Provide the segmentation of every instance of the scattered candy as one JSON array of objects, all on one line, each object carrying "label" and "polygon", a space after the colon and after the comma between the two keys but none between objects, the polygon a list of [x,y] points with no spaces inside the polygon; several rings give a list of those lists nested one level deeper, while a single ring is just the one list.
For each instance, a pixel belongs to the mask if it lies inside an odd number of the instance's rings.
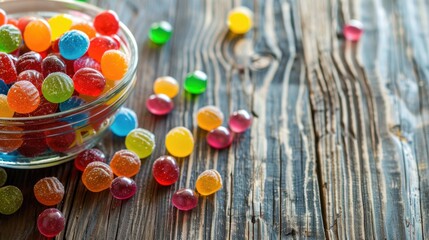
[{"label": "scattered candy", "polygon": [[146,106],[149,111],[150,112],[155,115],[165,115],[169,113],[173,110],[174,106],[174,104],[170,98],[166,95],[162,94],[153,94],[148,98],[146,102]]},{"label": "scattered candy", "polygon": [[157,22],[153,23],[150,27],[149,34],[149,39],[156,44],[161,45],[162,45],[168,42],[171,37],[172,33],[172,28],[171,24],[165,21],[160,21],[162,22]]},{"label": "scattered candy", "polygon": [[51,238],[51,237],[55,237],[57,235],[64,229],[65,225],[65,218],[61,211],[55,208],[48,208],[43,211],[38,217],[37,222],[37,226],[40,233],[46,237]]},{"label": "scattered candy", "polygon": [[178,127],[171,129],[167,134],[165,140],[165,145],[169,153],[174,156],[179,157],[184,157],[188,156],[192,153],[194,146],[194,139],[192,134],[187,128],[183,127]]},{"label": "scattered candy", "polygon": [[101,59],[101,68],[102,72],[106,79],[115,81],[117,80],[121,80],[125,75],[128,69],[128,62],[127,58],[124,53],[123,53],[118,50],[107,50],[103,55]]},{"label": "scattered candy", "polygon": [[6,186],[0,188],[0,214],[9,215],[10,215],[16,212],[21,206],[23,202],[23,196],[21,190],[14,186]]},{"label": "scattered candy", "polygon": [[0,187],[4,186],[7,180],[7,172],[4,170],[6,169],[0,168]]},{"label": "scattered candy", "polygon": [[100,13],[94,18],[94,22],[93,23],[95,28],[97,32],[103,35],[112,35],[117,33],[119,29],[119,19],[117,15],[114,11],[110,10],[108,10]]},{"label": "scattered candy", "polygon": [[226,128],[222,126],[221,126],[212,130],[207,134],[206,139],[209,145],[214,148],[218,149],[222,149],[226,148],[231,145],[231,144],[233,140],[233,136],[230,131]]},{"label": "scattered candy", "polygon": [[173,78],[169,76],[164,76],[156,79],[154,83],[153,90],[155,94],[164,94],[168,96],[169,98],[173,98],[178,95],[179,89],[179,85],[176,79]]},{"label": "scattered candy", "polygon": [[134,111],[128,108],[122,107],[117,113],[111,126],[110,127],[111,130],[115,135],[123,137],[128,135],[133,129],[137,128],[138,124],[137,116]]},{"label": "scattered candy", "polygon": [[111,185],[110,187],[110,191],[113,197],[117,199],[122,200],[128,199],[135,195],[137,188],[135,181],[127,177],[118,177],[113,180]]},{"label": "scattered candy", "polygon": [[196,120],[199,127],[207,131],[210,131],[222,125],[224,117],[224,116],[220,109],[214,106],[208,106],[201,108],[198,110]]},{"label": "scattered candy", "polygon": [[358,20],[354,19],[349,21],[349,23],[345,25],[343,30],[344,36],[346,40],[356,42],[357,40],[358,42],[361,37],[363,33],[363,24]]},{"label": "scattered candy", "polygon": [[172,197],[172,204],[177,208],[180,210],[186,211],[190,210],[194,208],[198,205],[198,194],[194,191],[191,189],[187,188],[183,188],[174,193]]},{"label": "scattered candy", "polygon": [[18,49],[22,41],[22,36],[20,30],[16,27],[12,25],[7,24],[0,27],[0,52],[9,53],[10,53]]},{"label": "scattered candy", "polygon": [[83,56],[87,51],[89,47],[89,40],[88,36],[84,33],[78,30],[72,30],[63,34],[60,39],[59,44],[59,49],[61,56],[68,60],[74,60],[79,58]]},{"label": "scattered candy", "polygon": [[127,149],[137,154],[139,158],[145,158],[149,156],[153,151],[155,147],[155,138],[154,134],[149,131],[145,129],[139,128],[133,130],[126,136],[125,143]]},{"label": "scattered candy", "polygon": [[212,194],[216,192],[222,188],[222,179],[220,175],[216,170],[212,169],[211,170],[207,170],[201,173],[198,177],[196,183],[196,188],[199,194],[203,196],[211,195]]},{"label": "scattered candy", "polygon": [[83,172],[89,163],[95,162],[97,161],[102,162],[106,162],[106,158],[104,153],[101,150],[93,148],[94,149],[89,149],[84,151],[77,155],[77,156],[74,161],[75,166],[78,170]]},{"label": "scattered candy", "polygon": [[184,82],[184,87],[186,91],[192,94],[200,94],[206,91],[207,83],[207,76],[204,72],[200,71],[195,71],[193,72],[188,74]]},{"label": "scattered candy", "polygon": [[63,73],[59,72],[54,72],[56,73],[52,73],[47,77],[46,77],[42,85],[42,92],[44,97],[49,101],[53,103],[60,103],[65,101],[71,97],[74,91],[73,80],[67,75]]},{"label": "scattered candy", "polygon": [[233,9],[229,12],[227,24],[231,32],[238,34],[243,34],[248,32],[252,27],[253,23],[252,19],[253,15],[252,11],[249,8],[242,6]]},{"label": "scattered candy", "polygon": [[99,192],[109,188],[113,179],[113,174],[112,170],[108,164],[101,162],[97,161],[95,162],[89,163],[85,169],[82,175],[82,181],[85,186],[89,191],[94,192]]},{"label": "scattered candy", "polygon": [[245,110],[239,110],[232,113],[229,120],[229,125],[231,130],[236,133],[241,133],[245,131],[251,126],[252,122],[252,116]]},{"label": "scattered candy", "polygon": [[126,150],[120,150],[115,153],[110,162],[110,166],[113,172],[116,176],[120,176],[131,177],[135,175],[140,171],[141,163],[139,156],[138,156],[133,152]]},{"label": "scattered candy", "polygon": [[55,177],[47,177],[38,181],[34,186],[33,191],[34,189],[34,194],[38,202],[44,205],[48,206],[52,206],[57,204],[61,202],[63,198],[64,194],[64,187],[62,183]]},{"label": "scattered candy", "polygon": [[175,159],[173,157],[169,156],[161,156],[153,163],[152,172],[153,176],[155,179],[160,185],[167,186],[174,184],[178,180],[180,172],[179,173],[180,170]]}]

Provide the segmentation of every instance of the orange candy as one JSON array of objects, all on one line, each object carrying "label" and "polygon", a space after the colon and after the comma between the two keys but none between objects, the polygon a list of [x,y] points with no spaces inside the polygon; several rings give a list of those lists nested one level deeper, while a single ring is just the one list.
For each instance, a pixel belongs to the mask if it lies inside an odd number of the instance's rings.
[{"label": "orange candy", "polygon": [[14,116],[14,111],[10,108],[8,103],[7,100],[7,96],[3,94],[0,94],[0,117],[4,117],[9,118]]},{"label": "orange candy", "polygon": [[8,24],[12,25],[18,28],[18,20],[14,19],[8,19],[7,21],[7,25]]},{"label": "orange candy", "polygon": [[202,172],[198,177],[196,183],[196,188],[200,195],[205,196],[210,195],[216,192],[222,188],[222,179],[220,174],[216,170],[212,169]]},{"label": "orange candy", "polygon": [[115,153],[110,163],[111,168],[115,175],[120,176],[131,177],[135,175],[140,171],[141,163],[141,162],[138,156],[133,152],[126,150],[120,150]]},{"label": "orange candy", "polygon": [[79,22],[81,23],[77,23],[71,26],[71,30],[78,30],[84,32],[88,37],[90,39],[94,38],[96,35],[96,31],[94,27],[89,23],[85,22]]},{"label": "orange candy", "polygon": [[29,49],[34,51],[37,52],[42,52],[46,50],[51,47],[52,33],[49,25],[45,20],[41,19],[36,19],[36,20],[29,22],[25,28],[23,36],[24,36],[24,41],[26,45]]},{"label": "orange candy", "polygon": [[32,112],[37,109],[40,103],[40,96],[39,92],[35,86],[31,82],[27,81],[19,81],[12,85],[12,86],[9,90],[7,97],[8,104],[11,109],[18,113],[23,113],[23,114]]},{"label": "orange candy", "polygon": [[38,181],[34,186],[33,190],[37,201],[44,205],[48,206],[52,206],[57,204],[61,202],[63,198],[64,194],[64,187],[62,183],[55,177],[47,177]]},{"label": "orange candy", "polygon": [[7,24],[8,20],[6,12],[2,9],[0,9],[0,25],[2,25]]},{"label": "orange candy", "polygon": [[99,192],[109,188],[113,179],[113,174],[112,170],[109,165],[106,164],[102,162],[93,162],[87,165],[82,175],[82,181],[83,183],[89,191],[94,192]]},{"label": "orange candy", "polygon": [[[23,141],[22,137],[23,137],[22,131],[23,129],[19,127],[11,126],[0,126],[0,152],[12,152],[17,149],[22,145]],[[7,134],[6,134],[2,132],[7,132]]]},{"label": "orange candy", "polygon": [[103,55],[101,59],[101,67],[102,73],[108,81],[109,80],[119,80],[123,78],[126,73],[128,69],[128,61],[126,55],[118,50],[107,50]]}]

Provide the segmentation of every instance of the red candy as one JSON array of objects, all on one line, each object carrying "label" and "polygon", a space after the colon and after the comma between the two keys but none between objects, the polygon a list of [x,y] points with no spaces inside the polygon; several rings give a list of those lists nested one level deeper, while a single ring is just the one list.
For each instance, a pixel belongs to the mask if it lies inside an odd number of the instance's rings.
[{"label": "red candy", "polygon": [[103,35],[113,35],[117,33],[119,29],[119,19],[117,15],[114,11],[110,10],[100,12],[94,19],[93,25],[97,32]]},{"label": "red candy", "polygon": [[39,132],[35,132],[37,133],[29,133],[24,135],[23,138],[23,144],[19,147],[17,151],[24,156],[29,157],[34,157],[39,155],[46,151],[48,147],[45,140],[44,134]]},{"label": "red candy", "polygon": [[37,89],[39,91],[40,95],[42,95],[41,88],[44,78],[42,74],[39,72],[35,70],[25,70],[18,75],[17,81],[28,81],[32,83]]},{"label": "red candy", "polygon": [[106,162],[106,158],[103,152],[98,149],[94,149],[96,148],[92,149],[89,149],[82,152],[75,158],[74,164],[75,166],[78,170],[83,172],[88,164],[97,161],[103,162],[105,163]]},{"label": "red candy", "polygon": [[74,74],[73,79],[75,90],[81,94],[91,96],[98,96],[101,94],[105,87],[106,83],[106,81],[104,77],[99,71],[89,68],[83,68],[79,70]]},{"label": "red candy", "polygon": [[46,138],[46,142],[49,148],[54,151],[59,152],[64,152],[68,150],[71,146],[75,140],[76,136],[74,129],[67,123],[63,122],[59,122],[50,127],[54,128],[44,132]]},{"label": "red candy", "polygon": [[16,63],[15,67],[18,74],[26,70],[34,70],[40,72],[42,72],[42,58],[40,54],[36,52],[32,51],[25,53],[19,57]]},{"label": "red candy", "polygon": [[29,23],[34,20],[37,20],[35,19],[37,18],[28,16],[26,17],[21,17],[18,21],[18,28],[20,29],[21,33],[23,33],[25,29],[25,28],[28,24]]},{"label": "red candy", "polygon": [[10,84],[16,81],[17,79],[17,73],[14,64],[12,60],[9,56],[8,54],[0,52],[0,79],[2,79],[6,84]]},{"label": "red candy", "polygon": [[93,59],[87,56],[84,56],[74,61],[74,71],[76,72],[80,69],[86,67],[94,69],[98,71],[101,71],[101,68],[99,63]]},{"label": "red candy", "polygon": [[51,73],[57,72],[61,72],[66,73],[66,66],[64,62],[60,58],[55,55],[48,55],[42,62],[42,72],[45,78]]},{"label": "red candy", "polygon": [[168,186],[173,184],[178,180],[180,172],[179,173],[179,168],[174,158],[170,156],[160,156],[153,164],[152,173],[154,178],[159,184],[164,186]]},{"label": "red candy", "polygon": [[90,41],[90,45],[88,51],[88,55],[92,58],[98,62],[100,62],[103,55],[107,50],[115,49],[119,49],[118,45],[114,39],[108,36],[99,36],[94,38]]}]

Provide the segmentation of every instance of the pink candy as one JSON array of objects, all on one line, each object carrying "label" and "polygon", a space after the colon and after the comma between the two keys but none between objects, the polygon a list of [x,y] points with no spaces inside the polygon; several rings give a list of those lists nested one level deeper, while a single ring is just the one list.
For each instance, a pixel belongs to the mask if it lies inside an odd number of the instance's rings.
[{"label": "pink candy", "polygon": [[222,126],[218,127],[219,128],[214,129],[208,133],[206,139],[209,145],[214,148],[218,149],[222,149],[227,147],[230,146],[233,140],[233,136],[230,131],[226,128]]},{"label": "pink candy", "polygon": [[346,40],[353,41],[358,41],[360,38],[363,32],[363,24],[358,20],[351,20],[349,23],[344,26],[343,33]]},{"label": "pink candy", "polygon": [[234,112],[233,112],[230,117],[229,122],[230,129],[234,132],[239,133],[241,133],[245,131],[251,126],[252,120],[252,116],[245,110],[239,110]]},{"label": "pink candy", "polygon": [[194,191],[193,190],[188,188],[184,188],[179,190],[173,194],[172,198],[172,202],[174,206],[180,210],[187,211],[192,209],[196,207],[198,203],[198,194]]},{"label": "pink candy", "polygon": [[161,94],[153,94],[147,99],[146,104],[147,109],[153,114],[156,115],[165,115],[172,111],[174,107],[174,105],[172,101],[167,95]]}]

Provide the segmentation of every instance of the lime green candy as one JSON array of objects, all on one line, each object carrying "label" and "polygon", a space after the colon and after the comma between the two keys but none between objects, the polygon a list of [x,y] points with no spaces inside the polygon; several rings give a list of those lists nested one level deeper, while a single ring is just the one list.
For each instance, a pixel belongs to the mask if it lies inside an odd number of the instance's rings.
[{"label": "lime green candy", "polygon": [[14,186],[7,186],[0,188],[0,214],[9,215],[15,213],[21,206],[23,202],[23,196],[21,190]]},{"label": "lime green candy", "polygon": [[21,33],[19,29],[12,25],[7,24],[0,27],[0,52],[9,53],[10,53],[18,49],[22,41],[22,37]]},{"label": "lime green candy", "polygon": [[149,37],[151,41],[157,44],[162,45],[169,41],[171,37],[172,33],[172,28],[171,24],[165,21],[160,21],[162,22],[156,22],[151,25],[149,32]]},{"label": "lime green candy", "polygon": [[188,74],[184,82],[184,87],[187,92],[194,94],[200,94],[206,91],[207,83],[207,75],[203,72],[198,70]]},{"label": "lime green candy", "polygon": [[127,149],[137,154],[139,158],[145,158],[150,155],[153,151],[156,145],[155,142],[155,138],[154,134],[147,130],[140,128],[138,128],[133,130],[126,136],[125,143]]},{"label": "lime green candy", "polygon": [[0,187],[1,187],[5,184],[7,179],[7,175],[6,171],[2,168],[0,168]]},{"label": "lime green candy", "polygon": [[44,97],[50,102],[55,103],[59,103],[63,102],[67,100],[73,95],[74,89],[73,80],[69,76],[64,73],[60,72],[56,72],[48,75],[43,82],[42,87],[42,92]]}]

